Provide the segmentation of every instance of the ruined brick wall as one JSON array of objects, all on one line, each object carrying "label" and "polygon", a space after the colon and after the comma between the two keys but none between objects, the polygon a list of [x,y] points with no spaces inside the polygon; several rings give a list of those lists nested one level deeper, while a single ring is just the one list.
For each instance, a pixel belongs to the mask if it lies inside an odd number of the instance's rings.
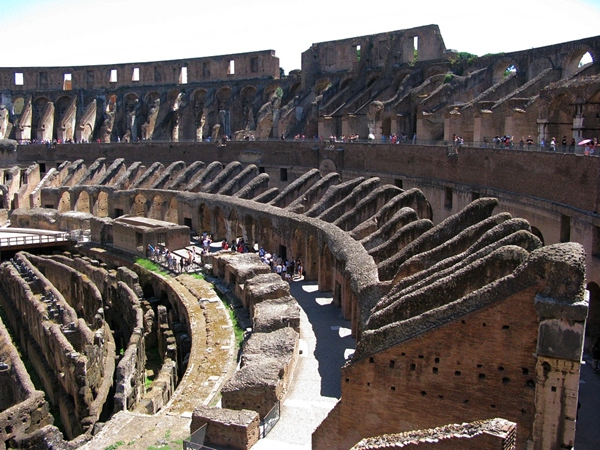
[{"label": "ruined brick wall", "polygon": [[197,407],[193,413],[190,427],[191,435],[204,425],[207,425],[205,437],[206,443],[214,445],[225,446],[229,448],[244,450],[251,448],[260,438],[260,418],[256,412],[248,410],[243,410],[237,411],[217,408],[201,407]]},{"label": "ruined brick wall", "polygon": [[[17,259],[17,265],[29,271],[29,284],[10,263],[2,264],[2,279],[4,291],[9,293],[9,298],[3,297],[3,308],[10,310],[7,314],[11,323],[11,328],[20,331],[19,339],[21,344],[45,386],[50,401],[58,407],[67,435],[72,438],[86,431],[91,431],[90,427],[98,418],[109,391],[114,370],[114,347],[110,330],[102,324],[94,333],[90,330],[47,279],[24,257],[20,255]],[[42,299],[47,298],[50,293],[61,312],[53,313]]]},{"label": "ruined brick wall", "polygon": [[460,424],[451,424],[431,429],[417,430],[401,433],[389,434],[363,439],[350,450],[375,450],[389,448],[413,448],[433,450],[440,449],[495,450],[514,450],[516,446],[515,439],[517,427],[515,423],[502,419],[492,419]]},{"label": "ruined brick wall", "polygon": [[78,316],[84,319],[87,324],[93,328],[97,325],[95,317],[98,313],[102,317],[103,300],[102,295],[96,284],[92,282],[87,277],[82,277],[80,272],[64,264],[50,259],[37,257],[33,255],[29,258],[52,284],[63,296],[66,301],[73,309],[77,311]]},{"label": "ruined brick wall", "polygon": [[[459,321],[449,323],[409,341],[400,344],[343,368],[342,373],[342,399],[334,408],[342,413],[328,416],[313,435],[313,449],[348,448],[364,437],[415,429],[431,428],[450,422],[472,421],[501,416],[517,423],[517,448],[524,448],[527,441],[532,438],[535,413],[535,398],[536,362],[537,318],[533,303],[534,290],[527,290],[514,295],[499,303],[472,314]],[[369,410],[369,414],[357,418],[353,411]]]},{"label": "ruined brick wall", "polygon": [[[522,153],[508,150],[476,149],[465,148],[461,150],[460,159],[447,157],[447,148],[434,147],[350,144],[341,145],[344,151],[329,150],[313,143],[243,142],[231,142],[222,148],[206,143],[198,144],[180,143],[176,146],[167,143],[118,145],[59,146],[56,152],[47,153],[39,146],[19,146],[19,159],[24,162],[35,160],[51,165],[68,159],[83,158],[89,163],[105,153],[108,159],[124,156],[128,163],[139,161],[170,161],[183,160],[189,163],[197,160],[229,162],[242,160],[264,167],[271,179],[270,186],[283,188],[306,172],[307,168],[319,167],[323,160],[330,160],[344,179],[356,176],[379,176],[383,182],[394,184],[394,180],[405,180],[404,189],[437,180],[445,180],[454,183],[514,192],[570,205],[586,211],[596,211],[598,187],[593,182],[599,169],[600,161],[596,158],[578,158],[573,155],[560,155],[537,152]],[[288,182],[280,182],[280,168],[287,168]],[[578,189],[566,190],[563,186],[572,184],[573,180],[577,181]],[[426,195],[430,202],[435,203],[435,198]]]},{"label": "ruined brick wall", "polygon": [[269,333],[253,333],[244,346],[240,368],[231,379],[226,382],[221,391],[223,408],[238,410],[248,409],[257,412],[262,420],[277,403],[283,400],[289,386],[298,356],[298,344],[299,334],[291,328],[283,328]]},{"label": "ruined brick wall", "polygon": [[[0,89],[27,92],[33,90],[70,90],[107,88],[116,89],[121,87],[177,85],[198,82],[230,81],[251,78],[279,78],[279,60],[275,55],[273,49],[255,52],[167,61],[90,66],[6,68],[0,69]],[[15,73],[22,73],[23,85],[15,84]],[[182,79],[182,68],[186,68],[187,82]],[[70,74],[71,83],[65,84],[65,74]],[[138,79],[133,79],[134,68],[138,68]],[[234,61],[234,72],[230,72],[230,61]]]},{"label": "ruined brick wall", "polygon": [[[163,239],[167,247],[173,249],[183,248],[189,245],[190,239],[190,231],[188,227],[184,226],[177,226],[173,225],[160,227],[153,223],[151,227],[146,227],[140,224],[130,224],[120,220],[116,220],[112,225],[112,233],[113,243],[115,247],[135,254],[141,257],[147,256],[147,245],[151,244],[154,246]],[[161,210],[159,214],[162,220],[164,214]]]},{"label": "ruined brick wall", "polygon": [[112,298],[107,299],[112,306],[111,312],[115,319],[118,317],[126,323],[127,327],[121,327],[120,332],[125,345],[123,356],[116,369],[115,387],[115,412],[122,409],[130,409],[139,402],[145,390],[146,346],[144,335],[144,319],[139,297],[132,289],[123,282],[119,281],[115,290],[116,295]]},{"label": "ruined brick wall", "polygon": [[[304,87],[312,86],[318,74],[366,70],[380,68],[386,65],[390,66],[411,63],[415,60],[415,50],[418,54],[418,61],[424,61],[440,59],[444,56],[445,45],[437,24],[390,32],[312,44],[311,48],[302,53],[302,74]],[[415,38],[418,45],[415,48]]]},{"label": "ruined brick wall", "polygon": [[53,419],[49,412],[49,407],[43,392],[36,390],[4,325],[0,319],[0,356],[2,363],[0,370],[0,446],[3,446],[12,439],[20,439],[36,432],[44,427],[53,423]]}]

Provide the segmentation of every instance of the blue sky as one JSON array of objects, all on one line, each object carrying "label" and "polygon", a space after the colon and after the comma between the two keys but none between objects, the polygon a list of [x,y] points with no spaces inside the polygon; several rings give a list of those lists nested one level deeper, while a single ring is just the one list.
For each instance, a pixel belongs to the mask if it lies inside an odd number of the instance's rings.
[{"label": "blue sky", "polygon": [[357,3],[325,0],[304,0],[300,2],[265,0],[229,0],[223,1],[181,0],[0,0],[0,25],[2,29],[3,45],[0,51],[0,67],[64,66],[154,61],[236,53],[273,48],[286,72],[300,67],[300,56],[312,43],[378,33],[430,24],[439,24],[447,48],[479,54],[504,52],[531,48],[588,37],[600,34],[600,0],[504,0],[500,2],[433,0],[410,1],[384,0]]}]

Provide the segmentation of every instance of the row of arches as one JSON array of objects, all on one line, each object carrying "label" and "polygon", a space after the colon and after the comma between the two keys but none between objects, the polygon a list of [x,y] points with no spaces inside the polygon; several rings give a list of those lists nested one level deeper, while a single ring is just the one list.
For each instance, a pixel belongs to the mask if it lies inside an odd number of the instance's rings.
[{"label": "row of arches", "polygon": [[[228,201],[216,202],[212,199],[203,201],[204,194],[196,194],[196,200],[178,198],[178,192],[160,191],[133,191],[127,196],[112,196],[106,191],[94,192],[83,187],[79,189],[64,190],[58,201],[58,210],[64,212],[71,210],[90,213],[100,217],[117,217],[123,214],[188,225],[197,233],[211,233],[215,241],[225,239],[230,242],[240,237],[252,245],[256,244],[285,259],[301,259],[306,272],[305,279],[318,281],[320,291],[333,291],[335,304],[341,307],[345,317],[352,320],[354,333],[360,333],[358,306],[359,293],[355,287],[361,284],[351,280],[359,274],[358,265],[362,272],[371,272],[371,282],[378,283],[376,266],[361,245],[348,236],[348,243],[333,251],[331,245],[331,239],[339,239],[339,235],[307,223],[300,218],[293,219],[280,217],[276,211],[261,211],[266,205],[241,206]],[[323,223],[324,228],[338,228],[330,224]],[[348,265],[356,265],[352,270]]]},{"label": "row of arches", "polygon": [[[180,197],[177,191],[134,191],[124,196],[113,196],[107,191],[98,191],[81,187],[65,190],[60,197],[58,209],[64,212],[73,210],[90,213],[100,217],[116,217],[123,214],[188,225],[197,233],[208,232],[217,240],[225,239],[229,242],[240,237],[253,246],[258,243],[268,251],[286,258],[302,259],[307,272],[306,280],[317,280],[322,291],[333,291],[336,304],[342,307],[344,316],[349,319],[354,317],[353,323],[354,331],[358,333],[357,293],[348,284],[352,277],[352,270],[346,270],[349,258],[331,250],[327,233],[317,227],[308,226],[300,219],[292,220],[280,217],[276,210],[261,212],[265,205],[241,206],[232,199],[217,202],[203,194],[195,194],[193,199]],[[600,290],[594,280],[590,280],[588,286],[590,302],[589,332],[600,331]],[[532,233],[546,243],[546,233],[535,224],[535,216],[530,219]],[[555,235],[546,229],[552,242]],[[519,216],[528,217],[525,212]],[[349,237],[347,238],[355,244],[359,245]],[[365,252],[364,248],[360,247],[360,252]]]},{"label": "row of arches", "polygon": [[[30,126],[33,133],[13,137],[20,140],[35,139],[75,139],[76,120],[80,120],[83,111],[95,100],[99,107],[91,122],[82,123],[81,127],[94,128],[83,133],[90,140],[98,138],[105,142],[116,141],[124,138],[132,141],[147,139],[180,140],[201,140],[211,136],[214,126],[221,125],[221,132],[229,135],[238,130],[255,130],[257,126],[257,116],[261,107],[276,97],[281,99],[296,95],[301,86],[299,80],[292,86],[282,87],[280,83],[274,82],[264,86],[253,84],[236,87],[227,85],[216,88],[197,87],[192,89],[150,90],[143,92],[127,91],[123,94],[111,93],[93,99],[71,95],[60,95],[55,98],[45,95],[35,96],[31,101],[19,94],[13,99],[9,122]],[[60,125],[69,112],[73,113],[68,130],[61,133]],[[51,103],[54,107],[51,124],[48,120],[47,108]],[[35,132],[41,127],[52,128],[39,136]]]},{"label": "row of arches", "polygon": [[567,78],[582,66],[597,61],[597,56],[592,48],[588,46],[583,45],[577,47],[563,57],[561,61],[556,61],[548,56],[543,56],[527,61],[520,61],[511,57],[504,57],[497,61],[492,67],[492,82],[497,83],[510,74],[519,72],[526,71],[526,77],[528,81],[533,79],[539,75],[547,69],[551,69],[562,68],[562,78]]}]

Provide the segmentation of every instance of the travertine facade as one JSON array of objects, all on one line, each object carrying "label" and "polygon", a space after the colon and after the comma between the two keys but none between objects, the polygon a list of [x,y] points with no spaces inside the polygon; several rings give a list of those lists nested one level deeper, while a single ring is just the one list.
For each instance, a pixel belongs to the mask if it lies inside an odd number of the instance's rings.
[{"label": "travertine facade", "polygon": [[[415,28],[314,44],[302,54],[302,70],[280,79],[279,62],[272,50],[239,54],[171,61],[78,67],[0,68],[0,90],[4,107],[0,112],[0,138],[115,142],[144,140],[195,141],[226,136],[242,139],[303,135],[307,137],[351,136],[356,134],[364,140],[371,133],[377,140],[395,134],[426,140],[450,140],[455,134],[470,142],[490,143],[496,135],[515,136],[515,144],[523,137],[532,136],[536,143],[553,138],[594,138],[598,113],[600,36],[534,49],[479,57],[446,49],[440,30],[435,24]],[[588,52],[595,62],[579,67],[579,61]]]}]

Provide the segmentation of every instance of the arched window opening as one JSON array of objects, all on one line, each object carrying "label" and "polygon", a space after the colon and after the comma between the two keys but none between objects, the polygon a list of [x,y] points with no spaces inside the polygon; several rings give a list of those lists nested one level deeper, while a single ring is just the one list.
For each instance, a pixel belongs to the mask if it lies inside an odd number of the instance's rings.
[{"label": "arched window opening", "polygon": [[582,67],[587,64],[589,64],[593,62],[593,60],[592,56],[590,52],[586,52],[581,58],[579,61],[578,66],[578,67]]}]

